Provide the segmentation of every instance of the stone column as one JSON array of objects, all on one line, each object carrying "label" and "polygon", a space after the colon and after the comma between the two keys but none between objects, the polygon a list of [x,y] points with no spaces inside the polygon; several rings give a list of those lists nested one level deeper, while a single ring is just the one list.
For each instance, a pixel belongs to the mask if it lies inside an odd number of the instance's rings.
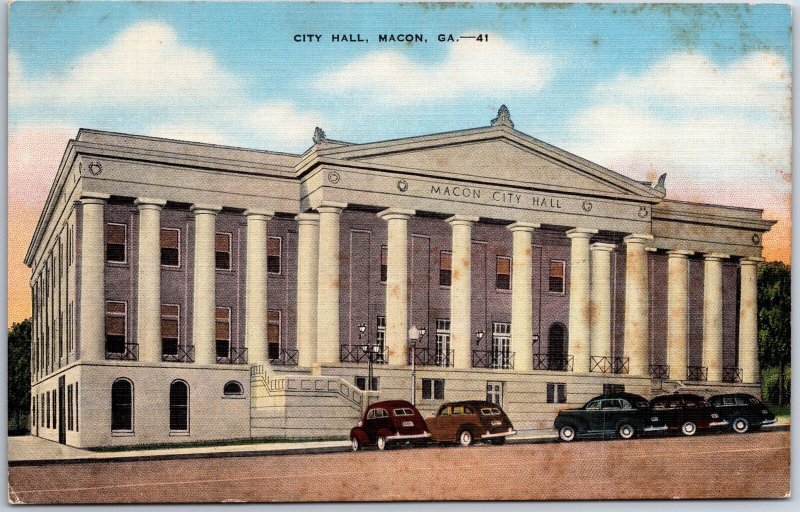
[{"label": "stone column", "polygon": [[592,235],[599,231],[591,229],[575,228],[566,232],[567,236],[571,241],[570,264],[568,334],[568,343],[569,351],[574,357],[574,371],[580,373],[589,372],[590,350],[590,253],[589,242]]},{"label": "stone column", "polygon": [[149,198],[139,198],[134,201],[139,210],[138,263],[137,316],[137,339],[139,346],[139,359],[146,362],[160,363],[162,359],[161,324],[161,283],[160,238],[160,216],[161,210],[166,204],[165,200]]},{"label": "stone column", "polygon": [[222,210],[220,206],[196,204],[191,207],[195,219],[194,242],[194,279],[193,302],[193,328],[192,335],[195,349],[196,363],[201,364],[216,364],[215,322],[216,292],[215,281],[216,277],[215,254],[216,214]]},{"label": "stone column", "polygon": [[472,337],[471,326],[471,259],[472,241],[471,237],[472,225],[480,219],[473,217],[458,215],[446,219],[452,228],[452,246],[450,302],[451,338],[451,346],[454,351],[454,368],[471,368]]},{"label": "stone column", "polygon": [[612,340],[611,331],[612,322],[611,313],[612,309],[611,264],[611,255],[617,245],[597,242],[591,245],[591,315],[590,356],[603,357],[612,357]]},{"label": "stone column", "polygon": [[245,295],[245,338],[248,351],[248,362],[253,364],[266,362],[268,358],[267,327],[267,292],[268,280],[267,257],[267,223],[274,216],[274,212],[255,209],[249,209],[244,212],[247,220]]},{"label": "stone column", "polygon": [[388,348],[388,362],[393,365],[405,365],[407,360],[405,356],[407,344],[408,316],[408,219],[417,213],[413,210],[390,208],[379,213],[378,217],[387,221],[388,234],[386,298],[386,326],[385,341]]},{"label": "stone column", "polygon": [[[81,196],[82,212],[80,263],[81,268],[79,314],[80,321],[79,342],[80,358],[83,362],[105,360],[105,249],[104,245],[105,233],[104,206],[110,196],[106,194],[85,193]],[[49,358],[50,354],[44,355]]]},{"label": "stone column", "polygon": [[764,258],[741,258],[740,263],[740,292],[738,365],[742,370],[742,383],[760,383],[760,375],[758,357],[758,330],[757,307],[757,278],[758,264]]},{"label": "stone column", "polygon": [[317,359],[317,309],[319,236],[319,215],[315,213],[303,213],[294,217],[298,224],[297,289],[297,337],[298,361],[299,367],[310,367]]},{"label": "stone column", "polygon": [[721,382],[723,374],[723,335],[722,322],[723,304],[722,281],[722,259],[730,256],[722,254],[713,253],[704,255],[704,289],[703,312],[703,365],[707,367],[707,381],[712,382]]},{"label": "stone column", "polygon": [[669,378],[676,380],[685,380],[687,376],[688,326],[688,257],[695,253],[691,251],[681,250],[670,250],[668,254],[668,281],[667,286],[668,290],[667,309],[667,362],[669,366]]},{"label": "stone column", "polygon": [[515,357],[514,364],[517,371],[530,371],[532,367],[533,339],[532,316],[533,307],[532,282],[533,263],[532,258],[532,236],[534,229],[540,228],[540,224],[521,222],[515,222],[507,227],[512,233],[512,300],[511,323],[511,341]]},{"label": "stone column", "polygon": [[625,319],[624,336],[625,352],[629,359],[630,374],[637,376],[649,376],[649,323],[648,256],[646,250],[646,243],[654,238],[650,234],[631,234],[624,238],[626,245]]},{"label": "stone column", "polygon": [[339,309],[340,285],[340,221],[341,213],[348,204],[342,203],[326,202],[317,207],[320,219],[319,236],[318,280],[317,329],[317,363],[338,363],[340,359],[340,313]]}]

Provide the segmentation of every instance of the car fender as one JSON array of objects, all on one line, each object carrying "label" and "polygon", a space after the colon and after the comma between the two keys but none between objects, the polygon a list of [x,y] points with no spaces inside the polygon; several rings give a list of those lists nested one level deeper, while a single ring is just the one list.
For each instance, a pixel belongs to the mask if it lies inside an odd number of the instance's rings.
[{"label": "car fender", "polygon": [[350,433],[350,439],[357,438],[359,442],[363,445],[367,445],[369,442],[367,434],[362,429],[358,428],[353,428]]},{"label": "car fender", "polygon": [[476,424],[472,423],[466,423],[459,426],[457,430],[457,436],[461,432],[465,430],[469,430],[473,435],[473,437],[480,437],[480,430]]}]

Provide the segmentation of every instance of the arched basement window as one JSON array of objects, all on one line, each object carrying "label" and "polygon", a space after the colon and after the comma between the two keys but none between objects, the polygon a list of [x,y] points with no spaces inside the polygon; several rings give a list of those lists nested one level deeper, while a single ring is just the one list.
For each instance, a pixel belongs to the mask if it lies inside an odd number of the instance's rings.
[{"label": "arched basement window", "polygon": [[241,384],[237,381],[229,381],[224,385],[223,392],[224,396],[243,395],[243,388]]},{"label": "arched basement window", "polygon": [[129,380],[122,378],[117,380],[112,385],[111,396],[111,427],[112,431],[123,432],[133,432],[133,385]]},{"label": "arched basement window", "polygon": [[170,385],[170,431],[176,431],[185,432],[189,430],[189,387],[184,381],[176,380]]}]

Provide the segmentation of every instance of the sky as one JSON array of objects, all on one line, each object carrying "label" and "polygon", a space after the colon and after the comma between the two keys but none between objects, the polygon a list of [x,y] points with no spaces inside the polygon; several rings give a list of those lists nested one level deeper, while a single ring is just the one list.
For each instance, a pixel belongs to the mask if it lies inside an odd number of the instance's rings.
[{"label": "sky", "polygon": [[[81,127],[297,153],[309,148],[314,128],[320,125],[331,139],[362,142],[486,126],[503,103],[509,107],[516,129],[638,180],[653,179],[666,171],[667,198],[759,208],[778,223],[764,239],[766,259],[790,261],[791,148],[791,13],[787,5],[660,5],[334,4],[99,2],[13,2],[8,9],[9,325],[30,315],[29,271],[22,261],[67,143]],[[422,34],[424,42],[378,42],[379,34]],[[360,35],[363,42],[331,42],[331,34]],[[482,40],[438,41],[438,35],[483,36]],[[295,35],[321,34],[320,42],[295,42]]]}]

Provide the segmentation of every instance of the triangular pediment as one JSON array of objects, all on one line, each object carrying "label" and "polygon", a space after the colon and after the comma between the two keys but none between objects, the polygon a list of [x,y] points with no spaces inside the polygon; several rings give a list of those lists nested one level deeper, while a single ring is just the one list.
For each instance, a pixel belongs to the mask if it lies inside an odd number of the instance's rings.
[{"label": "triangular pediment", "polygon": [[636,181],[508,128],[488,128],[465,132],[457,132],[351,146],[326,152],[330,157],[383,167],[421,171],[432,176],[481,181],[502,181],[511,186],[576,193],[639,197],[648,199],[664,197],[660,193]]}]

